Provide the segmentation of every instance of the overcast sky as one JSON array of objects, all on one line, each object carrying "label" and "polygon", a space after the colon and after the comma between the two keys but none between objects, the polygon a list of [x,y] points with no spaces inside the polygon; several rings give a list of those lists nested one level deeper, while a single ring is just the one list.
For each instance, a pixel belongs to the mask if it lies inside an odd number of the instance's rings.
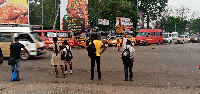
[{"label": "overcast sky", "polygon": [[191,9],[191,13],[195,12],[195,11],[200,13],[200,0],[169,0],[168,2],[168,6],[174,6],[172,7],[180,8],[181,6],[185,6],[190,8]]}]

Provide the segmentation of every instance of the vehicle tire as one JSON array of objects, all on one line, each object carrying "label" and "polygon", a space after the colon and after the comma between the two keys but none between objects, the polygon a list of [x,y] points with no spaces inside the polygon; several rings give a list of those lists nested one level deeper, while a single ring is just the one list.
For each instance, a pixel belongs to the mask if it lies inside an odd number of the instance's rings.
[{"label": "vehicle tire", "polygon": [[135,46],[135,42],[133,40],[132,45],[133,46]]},{"label": "vehicle tire", "polygon": [[106,42],[103,44],[107,47],[108,47],[108,43]]},{"label": "vehicle tire", "polygon": [[144,46],[148,46],[148,42],[146,42],[145,41]]},{"label": "vehicle tire", "polygon": [[181,43],[184,44],[184,41]]},{"label": "vehicle tire", "polygon": [[[27,60],[31,58],[30,54],[27,52],[23,55],[22,55],[21,59],[23,60]],[[25,52],[23,51],[21,51],[21,54]]]},{"label": "vehicle tire", "polygon": [[169,44],[171,44],[173,42],[170,40]]},{"label": "vehicle tire", "polygon": [[160,45],[160,39],[158,42],[158,45]]}]

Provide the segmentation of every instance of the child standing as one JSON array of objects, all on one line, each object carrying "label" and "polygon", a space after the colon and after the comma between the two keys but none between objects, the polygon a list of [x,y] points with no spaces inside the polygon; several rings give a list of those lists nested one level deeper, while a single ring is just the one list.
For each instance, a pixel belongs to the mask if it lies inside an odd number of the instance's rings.
[{"label": "child standing", "polygon": [[70,60],[67,56],[68,50],[71,54],[71,48],[68,44],[66,40],[65,40],[63,44],[64,47],[63,52],[65,55],[64,59],[65,69],[65,75],[67,75],[67,62],[69,64],[70,68],[70,75],[72,75],[72,65],[71,58]]},{"label": "child standing", "polygon": [[121,45],[119,39],[117,41],[117,46],[118,52],[121,47]]}]

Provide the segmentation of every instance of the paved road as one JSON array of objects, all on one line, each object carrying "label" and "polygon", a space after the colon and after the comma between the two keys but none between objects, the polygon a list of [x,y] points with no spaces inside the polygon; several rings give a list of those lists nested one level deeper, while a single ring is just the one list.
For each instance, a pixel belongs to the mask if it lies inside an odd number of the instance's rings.
[{"label": "paved road", "polygon": [[[156,44],[148,46],[135,46],[136,52],[135,60],[133,69],[134,75],[133,82],[123,82],[124,78],[123,65],[120,56],[121,52],[117,52],[116,47],[108,47],[106,51],[102,54],[101,59],[102,81],[97,81],[97,72],[95,72],[95,81],[91,82],[89,81],[90,77],[90,59],[87,55],[86,49],[81,49],[73,48],[72,50],[74,58],[72,59],[73,65],[73,75],[70,75],[66,78],[62,78],[56,79],[53,66],[50,65],[51,55],[52,52],[49,52],[39,57],[36,57],[30,60],[21,61],[20,74],[22,81],[18,82],[10,82],[11,71],[10,70],[10,66],[8,66],[6,60],[0,67],[0,93],[9,93],[23,91],[33,91],[28,93],[34,93],[33,89],[30,90],[31,85],[37,90],[44,90],[48,91],[57,89],[56,91],[61,89],[54,87],[61,85],[66,88],[70,89],[74,87],[72,90],[64,91],[70,93],[74,90],[79,93],[97,93],[101,94],[110,93],[116,94],[115,93],[121,94],[118,92],[134,94],[132,92],[139,93],[145,93],[147,94],[151,92],[153,94],[168,93],[166,94],[175,93],[184,94],[192,93],[200,93],[200,88],[198,87],[200,84],[200,70],[197,68],[200,63],[200,49],[200,44],[196,43],[189,43],[187,44],[178,44],[156,45]],[[61,78],[61,71],[59,67],[59,75]],[[13,87],[11,90],[9,87],[11,84]],[[14,92],[13,88],[19,88]],[[52,89],[47,88],[49,85]],[[68,83],[68,87],[64,86]],[[26,85],[29,89],[25,89]],[[119,88],[123,88],[123,90],[117,89]],[[133,92],[133,86],[135,90]],[[36,93],[42,93],[40,92],[35,92]],[[81,92],[85,90],[85,92]],[[108,89],[113,88],[115,89]]]}]

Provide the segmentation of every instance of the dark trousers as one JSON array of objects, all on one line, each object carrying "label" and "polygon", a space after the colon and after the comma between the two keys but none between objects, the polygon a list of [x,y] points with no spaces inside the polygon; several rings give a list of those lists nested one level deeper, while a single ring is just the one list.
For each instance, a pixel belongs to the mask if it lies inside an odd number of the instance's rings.
[{"label": "dark trousers", "polygon": [[133,63],[134,59],[130,59],[129,61],[123,61],[124,66],[125,80],[128,80],[128,69],[130,74],[129,76],[131,80],[133,77],[133,71],[132,73]]},{"label": "dark trousers", "polygon": [[95,79],[94,78],[94,73],[95,61],[95,59],[97,64],[98,78],[101,79],[101,75],[100,64],[100,56],[95,56],[97,57],[91,58],[91,80]]}]

